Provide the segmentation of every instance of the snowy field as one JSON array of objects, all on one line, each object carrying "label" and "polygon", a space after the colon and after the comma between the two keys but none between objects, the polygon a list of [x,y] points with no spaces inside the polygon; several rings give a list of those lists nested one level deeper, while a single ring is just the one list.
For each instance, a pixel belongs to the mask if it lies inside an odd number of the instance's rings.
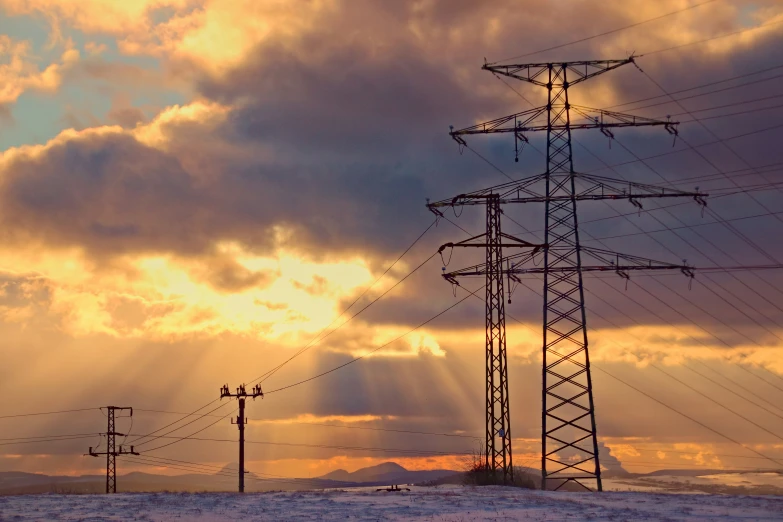
[{"label": "snowy field", "polygon": [[37,495],[0,497],[0,520],[117,521],[250,521],[353,520],[436,521],[465,522],[519,520],[611,520],[624,521],[639,520],[732,521],[783,520],[783,498],[775,497],[696,495],[611,492],[601,494],[545,492],[496,487],[476,488],[449,486],[433,488],[413,487],[410,493],[391,493],[362,490],[237,494],[220,493],[188,494],[173,493],[98,495]]}]

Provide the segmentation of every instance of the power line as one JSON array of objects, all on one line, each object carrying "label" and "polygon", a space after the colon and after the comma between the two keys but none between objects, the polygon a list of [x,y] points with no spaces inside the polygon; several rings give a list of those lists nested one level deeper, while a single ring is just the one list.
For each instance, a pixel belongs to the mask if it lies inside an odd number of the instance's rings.
[{"label": "power line", "polygon": [[[246,444],[268,445],[272,446],[299,447],[318,449],[331,449],[357,451],[390,452],[395,453],[402,453],[416,455],[456,455],[467,454],[470,452],[462,452],[431,450],[398,448],[376,447],[336,445],[296,443],[268,441],[259,441],[245,440]],[[235,439],[228,439],[197,437],[190,436],[181,440],[215,442],[236,443]],[[179,437],[166,436],[163,438],[175,438],[179,439]],[[148,452],[154,450],[147,450]]]},{"label": "power line", "polygon": [[[332,330],[318,340],[318,341],[322,341],[351,321],[381,299],[409,277],[415,273],[432,259],[435,257],[436,253],[434,253],[392,286],[352,316],[342,323],[336,328]],[[264,377],[261,381],[262,382],[268,377]],[[260,380],[258,378],[250,383]],[[302,353],[307,350],[303,350],[299,353]],[[295,356],[300,354],[295,354]],[[289,361],[293,359],[292,357]]]},{"label": "power line", "polygon": [[[688,415],[682,412],[647,393],[633,386],[593,363],[598,370],[616,380],[672,411],[684,417],[718,435],[750,451],[759,456],[776,463],[783,465],[783,463],[756,450],[743,444]],[[533,331],[529,326],[509,314],[506,315],[524,327]],[[520,284],[535,294],[541,296],[540,294],[521,281]],[[606,321],[608,321],[599,314],[591,310],[590,312]],[[481,299],[473,293],[465,297],[472,295],[479,299]]]},{"label": "power line", "polygon": [[32,444],[36,443],[70,441],[70,440],[89,439],[94,438],[96,434],[89,434],[91,435],[79,436],[60,436],[47,438],[43,438],[35,440],[22,440],[14,442],[4,442],[0,443],[0,446],[14,445],[27,444]]},{"label": "power line", "polygon": [[[648,398],[683,417],[695,423],[729,441],[742,447],[764,459],[783,465],[783,463],[756,450],[738,441],[699,421],[693,417],[680,411],[636,387],[626,382],[594,363],[592,364],[601,372]],[[532,331],[526,324],[512,316],[508,315],[516,322]],[[527,288],[531,291],[537,294],[537,292],[528,286],[523,284]],[[591,311],[595,315],[605,320],[605,319],[595,312]]]},{"label": "power line", "polygon": [[[361,426],[352,426],[341,424],[333,424],[310,422],[285,419],[281,424],[306,425],[334,428],[353,429],[386,432],[424,435],[469,438],[475,439],[479,437],[464,434],[444,433],[406,430]],[[160,410],[150,410],[135,408],[138,411],[182,415],[186,413]],[[205,415],[211,417],[225,418],[222,415]]]},{"label": "power line", "polygon": [[[437,221],[433,221],[414,241],[410,246],[405,249],[391,265],[346,308],[345,308],[341,314],[325,327],[301,349],[295,355],[261,376],[251,381],[251,383],[265,378],[274,374],[277,370],[308,349],[311,344],[320,338],[322,333],[347,312],[352,307],[379,281],[398,263],[432,227]],[[215,399],[198,408],[191,413],[148,434],[152,435],[169,427],[179,423],[203,409],[218,401],[220,399]],[[329,335],[343,326],[357,315],[365,310],[398,285],[403,280],[400,280],[393,286],[359,312],[330,332]],[[193,423],[191,422],[171,431],[176,431],[179,429]],[[207,415],[202,415],[198,418],[202,418]],[[407,278],[412,272],[403,278]]]},{"label": "power line", "polygon": [[[289,389],[322,377],[354,363],[392,344],[433,321],[443,315],[463,302],[467,299],[467,297],[458,301],[444,310],[401,335],[388,342],[381,345],[363,355],[356,357],[345,363],[331,369],[295,383],[266,392],[267,395]],[[484,288],[483,286],[470,294],[472,295]]]},{"label": "power line", "polygon": [[462,434],[437,433],[433,432],[427,432],[407,430],[387,429],[359,426],[353,426],[329,424],[306,422],[299,421],[295,424],[301,424],[326,427],[337,428],[353,429],[374,431],[387,432],[411,434],[434,436],[456,437],[460,438],[481,439],[480,437]]},{"label": "power line", "polygon": [[4,438],[0,438],[0,441],[10,441],[38,439],[47,439],[63,437],[81,437],[88,436],[93,437],[97,435],[102,435],[101,433],[95,432],[89,433],[63,434],[53,435],[53,434],[41,436],[16,437]]},{"label": "power line", "polygon": [[315,343],[321,341],[342,327],[375,303],[419,269],[422,265],[413,270],[374,300],[325,336],[321,337],[323,333],[346,313],[394,267],[424,236],[438,221],[434,220],[395,260],[372,284],[365,288],[361,294],[347,307],[343,310],[341,314],[325,327],[309,342],[295,354],[273,369],[260,377],[253,380],[251,384],[260,379],[262,383],[267,379],[275,374],[278,370],[309,349]]},{"label": "power line", "polygon": [[[666,320],[660,315],[627,294],[619,291],[613,286],[605,283],[607,287],[624,298],[629,300],[655,317],[680,332],[681,330],[670,321]],[[715,373],[764,402],[776,408],[780,409],[778,406],[741,385],[734,380],[703,363],[699,361],[702,366]],[[638,320],[633,319],[626,313],[611,304],[598,294],[589,290],[588,291],[601,301],[637,324],[641,325]],[[756,403],[717,383],[715,383],[731,393],[741,397],[748,402],[772,414],[777,416],[777,414]],[[665,305],[669,308],[678,313],[679,311],[650,292],[637,284],[643,291]],[[714,349],[702,341],[685,332],[685,335],[694,341],[714,351]],[[687,365],[683,366],[696,374],[703,376],[705,379],[712,380]],[[705,332],[709,334],[707,330],[695,323],[693,323]],[[728,346],[730,346],[715,335],[712,336]],[[684,315],[680,313],[681,316],[687,319]],[[746,368],[736,365],[742,369]],[[718,351],[717,354],[723,356]]]},{"label": "power line", "polygon": [[778,20],[764,23],[753,27],[735,31],[718,35],[704,39],[683,44],[673,46],[643,53],[637,56],[647,56],[678,49],[690,46],[704,43],[718,39],[754,31],[762,28],[782,24],[783,20]]},{"label": "power line", "polygon": [[684,8],[625,26],[600,33],[587,37],[539,50],[499,60],[492,63],[493,65],[505,61],[512,60],[529,56],[565,47],[622,31],[649,23],[686,11],[714,2],[716,0],[707,0],[700,3],[691,5]]},{"label": "power line", "polygon": [[37,416],[46,415],[67,413],[88,411],[99,410],[99,407],[94,407],[92,408],[88,408],[74,409],[54,411],[45,412],[29,413],[8,415],[0,416],[0,419],[14,418],[21,417]]},{"label": "power line", "polygon": [[[765,73],[771,71],[783,68],[783,64],[769,67],[748,73],[713,81],[687,88],[671,91],[668,94],[652,96],[635,100],[604,107],[604,109],[614,109],[628,105],[656,99],[665,98],[669,95],[679,94],[737,80],[740,79]],[[739,84],[713,91],[692,96],[693,97],[698,97],[734,89],[748,85],[760,83],[783,77],[783,74],[773,76]],[[637,108],[623,109],[626,110],[636,110]],[[678,98],[679,100],[690,99],[690,98]],[[650,105],[646,107],[656,106]]]},{"label": "power line", "polygon": [[[137,446],[142,446],[148,443],[163,437],[163,436],[174,432],[196,422],[211,413],[224,407],[229,403],[224,403],[204,414],[200,415],[195,419],[183,425],[173,429],[161,435],[155,435],[153,438],[152,435],[174,424],[181,422],[184,418],[178,420],[148,434],[139,436],[130,442]],[[149,438],[149,440],[138,442],[140,439]],[[209,404],[219,401],[219,398],[210,402]],[[191,414],[185,417],[185,418],[195,415]],[[198,409],[203,409],[204,407]]]},{"label": "power line", "polygon": [[[644,161],[637,155],[627,147],[623,145],[618,139],[617,142],[620,146],[634,157],[637,159],[641,160],[643,165],[644,165],[654,173],[662,179],[668,183],[670,184],[672,183],[668,180],[661,174],[655,169],[651,166],[645,161]],[[588,148],[583,145],[577,141],[577,142],[580,146],[606,166],[608,167],[622,178],[625,179],[617,170],[610,166],[602,159],[594,153]],[[654,241],[667,250],[673,254],[675,253],[665,245],[659,241],[648,234],[646,234],[644,230],[643,230],[636,224],[626,217],[624,218],[633,226],[637,229],[644,233]],[[779,309],[779,310],[783,311],[783,309],[782,309],[762,296],[760,293],[754,290],[742,281],[737,277],[733,276],[734,278],[750,290],[754,292],[755,294],[768,302]],[[712,215],[717,219],[715,220],[726,226],[730,227],[732,231],[736,230],[733,226],[725,224],[725,220],[722,219],[716,212],[712,211],[710,211]],[[717,249],[729,257],[733,260],[734,260],[734,258],[725,252],[712,242],[708,240],[703,236],[697,232],[695,233],[698,235],[703,239],[708,242]],[[690,246],[699,252],[699,253],[712,262],[717,265],[719,265],[715,262],[708,256],[702,251],[693,245],[691,243]],[[748,317],[752,320],[755,320],[746,314],[732,303],[727,303],[732,306],[738,311]],[[529,103],[531,103],[530,102],[504,81],[503,83],[505,84],[521,97],[523,99]],[[653,220],[654,219],[669,230],[672,231],[671,228],[666,225],[656,217],[653,216]],[[682,221],[677,218],[671,212],[667,211],[668,214],[675,218],[679,222],[685,225]],[[498,170],[505,175],[510,178],[510,177],[497,167],[494,167]],[[761,313],[756,310],[751,305],[747,305],[747,303],[744,303],[758,313]],[[719,171],[721,170],[711,163],[710,164],[712,167]],[[535,147],[533,147],[539,154],[543,154],[542,152]],[[620,212],[613,208],[611,209],[619,215],[621,213]],[[517,224],[524,230],[526,230],[525,227],[521,226],[518,222]],[[763,328],[765,328],[765,327],[756,321],[757,324]],[[747,242],[751,241],[748,238],[744,237],[744,238]],[[725,291],[731,294],[728,290],[721,286],[724,290]],[[492,163],[485,159],[487,158],[481,158],[483,159],[487,162],[491,164]],[[739,188],[739,186],[732,180],[735,186]],[[771,212],[765,207],[765,208],[771,215]],[[682,239],[679,235],[675,232],[676,235]],[[775,261],[774,258],[769,258],[773,261]],[[657,86],[663,90],[661,86],[659,85]],[[698,154],[703,157],[705,157],[700,153]],[[755,244],[751,244],[752,247]],[[774,332],[769,331],[774,334],[775,336]],[[690,148],[690,144],[688,144],[689,146]],[[599,243],[603,244],[602,242]],[[607,206],[609,206],[608,203]],[[737,233],[739,232],[734,232]],[[658,283],[661,284],[663,283]],[[748,165],[751,168],[750,166]]]},{"label": "power line", "polygon": [[[202,432],[228,417],[236,412],[239,408],[236,408],[227,414],[222,418],[220,418],[213,422],[186,436],[178,437],[173,437],[177,439],[175,440],[150,449],[145,450],[145,453],[149,453],[172,445],[185,440],[192,439],[194,434],[195,435]],[[155,438],[173,438],[166,435],[160,435]],[[229,403],[223,403],[226,404],[231,404]]]},{"label": "power line", "polygon": [[[724,404],[705,394],[697,389],[684,382],[650,361],[649,365],[663,374],[694,392],[733,414],[741,418],[750,424],[783,441],[783,437],[773,432],[751,420],[739,413],[733,410]],[[607,304],[616,311],[630,318],[629,316],[612,305],[600,297],[596,295],[601,301]],[[617,324],[610,320],[598,314],[597,315],[603,320],[616,328],[620,328]],[[638,305],[639,303],[629,296],[624,296]],[[758,405],[739,395],[737,396],[757,406]],[[716,383],[721,387],[728,390],[726,387]],[[626,350],[626,353],[631,353]],[[632,334],[629,335],[636,337]]]}]

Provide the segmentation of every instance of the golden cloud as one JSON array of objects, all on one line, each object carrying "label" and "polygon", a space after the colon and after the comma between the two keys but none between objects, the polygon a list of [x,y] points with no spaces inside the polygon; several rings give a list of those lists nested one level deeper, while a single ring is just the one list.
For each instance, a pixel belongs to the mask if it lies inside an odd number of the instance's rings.
[{"label": "golden cloud", "polygon": [[24,92],[29,90],[50,93],[56,91],[62,83],[62,72],[73,66],[80,58],[78,50],[68,47],[61,56],[61,63],[52,63],[42,70],[39,69],[31,55],[31,47],[29,42],[23,41],[17,41],[6,35],[0,35],[0,105],[15,102]]}]

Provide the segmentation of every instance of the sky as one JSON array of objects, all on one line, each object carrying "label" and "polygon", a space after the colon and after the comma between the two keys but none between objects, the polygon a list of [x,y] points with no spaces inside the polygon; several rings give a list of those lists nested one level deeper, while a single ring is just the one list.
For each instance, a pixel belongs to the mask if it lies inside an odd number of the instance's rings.
[{"label": "sky", "polygon": [[[651,201],[640,210],[625,201],[579,203],[583,244],[696,267],[778,265],[782,259],[780,187],[775,184],[781,163],[783,5],[774,0],[556,1],[188,0],[0,0],[0,434],[0,470],[69,474],[101,473],[103,461],[82,456],[107,426],[102,405],[134,406],[134,417],[118,419],[118,429],[151,455],[218,466],[236,462],[236,427],[228,421],[236,404],[218,398],[220,386],[250,383],[291,359],[261,383],[267,396],[248,402],[247,467],[254,472],[305,477],[393,460],[411,469],[459,468],[484,434],[484,336],[481,299],[468,299],[433,319],[464,297],[439,277],[442,268],[466,266],[477,258],[460,251],[440,259],[437,246],[480,231],[485,219],[476,207],[435,219],[424,203],[543,172],[545,136],[534,135],[515,163],[513,142],[504,136],[473,136],[463,151],[448,135],[449,125],[460,128],[546,103],[546,89],[482,72],[484,61],[531,62],[639,58],[570,91],[572,103],[681,122],[677,140],[661,128],[618,129],[613,140],[597,131],[574,131],[575,170],[711,193],[706,211],[692,201]],[[643,472],[669,467],[752,468],[782,466],[758,455],[783,460],[783,275],[779,269],[680,275],[586,278],[585,287],[598,432],[605,466]],[[536,465],[540,449],[541,279],[529,279],[516,288],[507,309],[510,404],[515,465]],[[504,231],[535,243],[545,222],[541,205],[506,206]],[[176,469],[120,462],[120,473],[136,470],[176,473]],[[138,439],[206,405],[198,414],[160,431],[158,439]],[[81,437],[40,443],[28,438],[69,434]],[[84,410],[60,414],[8,417],[61,410]]]}]

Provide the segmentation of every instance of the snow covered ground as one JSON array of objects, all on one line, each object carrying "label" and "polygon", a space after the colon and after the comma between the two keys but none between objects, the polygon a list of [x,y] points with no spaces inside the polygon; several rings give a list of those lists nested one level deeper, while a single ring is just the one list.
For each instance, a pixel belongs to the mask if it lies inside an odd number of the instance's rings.
[{"label": "snow covered ground", "polygon": [[467,522],[517,520],[639,520],[730,521],[783,520],[783,498],[771,496],[764,497],[607,492],[601,494],[545,492],[496,487],[475,488],[455,486],[443,486],[434,488],[412,487],[410,493],[375,492],[367,489],[335,491],[234,494],[220,493],[186,494],[171,493],[99,495],[37,495],[0,497],[0,520],[119,521],[210,521],[367,520]]}]

